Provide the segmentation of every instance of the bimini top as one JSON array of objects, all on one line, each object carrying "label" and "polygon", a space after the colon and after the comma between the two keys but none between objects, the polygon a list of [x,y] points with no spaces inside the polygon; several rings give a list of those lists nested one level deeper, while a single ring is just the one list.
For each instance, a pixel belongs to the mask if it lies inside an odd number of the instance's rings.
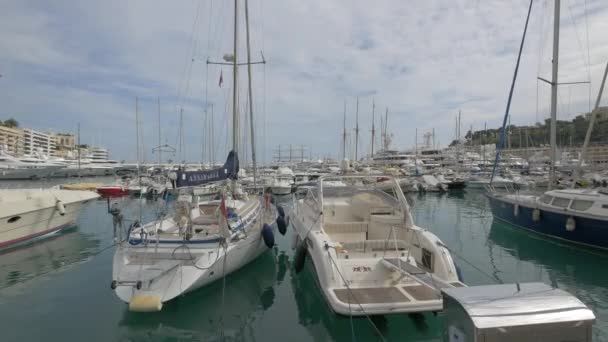
[{"label": "bimini top", "polygon": [[490,285],[466,287],[446,288],[441,290],[445,296],[450,297],[462,305],[476,328],[481,329],[568,322],[590,321],[591,324],[595,319],[593,312],[577,298],[562,290],[553,288],[543,283],[521,283],[518,290],[517,284]]}]

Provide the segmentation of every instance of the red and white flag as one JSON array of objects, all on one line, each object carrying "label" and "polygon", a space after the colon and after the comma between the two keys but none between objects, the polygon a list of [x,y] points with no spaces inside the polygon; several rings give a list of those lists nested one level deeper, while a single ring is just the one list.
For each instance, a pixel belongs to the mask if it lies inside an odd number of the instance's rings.
[{"label": "red and white flag", "polygon": [[226,208],[224,196],[222,194],[222,197],[220,205],[220,210],[225,218],[226,216],[227,218],[227,208]]},{"label": "red and white flag", "polygon": [[218,81],[218,86],[221,88],[223,84],[223,72],[221,69],[220,73],[219,82]]}]

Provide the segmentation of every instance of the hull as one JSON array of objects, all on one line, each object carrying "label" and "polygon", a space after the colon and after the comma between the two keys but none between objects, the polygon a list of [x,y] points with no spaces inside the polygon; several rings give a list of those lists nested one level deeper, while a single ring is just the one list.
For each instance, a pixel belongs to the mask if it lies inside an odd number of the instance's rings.
[{"label": "hull", "polygon": [[[540,218],[537,222],[533,220],[533,212],[535,208],[529,205],[518,204],[518,211],[516,216],[515,213],[514,203],[489,195],[488,196],[492,212],[495,218],[520,228],[553,238],[563,240],[569,242],[601,249],[608,249],[608,221],[584,217],[579,216],[575,217],[570,214],[564,214],[544,209],[540,209]],[[567,222],[570,217],[574,218],[575,226],[574,230],[570,231],[566,229]]]},{"label": "hull", "polygon": [[291,186],[287,187],[280,186],[278,187],[271,187],[271,190],[273,194],[278,195],[286,195],[291,194]]},{"label": "hull", "polygon": [[[132,238],[117,249],[113,263],[113,284],[116,284],[115,293],[123,301],[128,303],[132,311],[159,311],[164,303],[184,294],[191,292],[219,280],[243,267],[269,250],[264,241],[261,234],[263,223],[270,224],[274,234],[276,227],[275,219],[276,210],[260,210],[258,215],[254,213],[242,218],[243,232],[237,234],[238,238],[233,237],[226,247],[222,244],[223,239],[218,235],[200,236],[189,240],[177,239],[161,239],[157,242],[152,237],[146,244]],[[175,225],[171,218],[161,222],[161,227]],[[140,304],[142,298],[148,299],[152,298],[153,303]],[[153,228],[159,223],[152,223]]]},{"label": "hull", "polygon": [[126,188],[122,187],[100,187],[96,189],[97,193],[108,196],[120,196],[128,194],[128,192]]},{"label": "hull", "polygon": [[37,179],[53,177],[54,173],[58,171],[58,167],[56,168],[48,167],[50,168],[39,168],[17,169],[0,169],[0,180],[18,180]]},{"label": "hull", "polygon": [[15,227],[8,223],[9,217],[0,218],[1,225],[0,226],[0,248],[12,247],[21,244],[53,234],[65,228],[74,226],[75,222],[84,203],[71,203],[66,206],[66,211],[64,215],[60,215],[56,208],[52,207],[30,212],[11,216],[12,217],[20,217],[14,224],[18,225]]}]

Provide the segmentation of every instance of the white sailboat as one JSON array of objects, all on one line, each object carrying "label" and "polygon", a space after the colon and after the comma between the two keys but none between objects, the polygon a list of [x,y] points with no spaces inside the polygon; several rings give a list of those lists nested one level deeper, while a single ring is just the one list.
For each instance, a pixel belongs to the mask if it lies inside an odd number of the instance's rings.
[{"label": "white sailboat", "polygon": [[[239,170],[237,149],[239,145],[239,120],[237,98],[238,80],[237,53],[238,31],[238,0],[234,0],[235,17],[234,50],[231,59],[233,67],[233,148],[229,155],[227,163],[220,169],[205,171],[179,171],[177,182],[197,182],[202,179],[213,180],[221,179],[216,196],[209,200],[194,202],[194,194],[178,198],[174,215],[142,226],[134,225],[129,229],[125,241],[121,243],[114,256],[112,286],[117,296],[129,305],[131,311],[160,311],[164,303],[176,297],[195,290],[222,278],[246,265],[274,245],[274,234],[277,220],[277,210],[270,202],[268,197],[250,196],[243,191],[237,179]],[[249,83],[250,107],[251,103],[251,87]]]},{"label": "white sailboat", "polygon": [[[397,182],[391,178],[393,187],[391,192],[382,191],[372,182],[360,176],[340,176],[342,177],[321,178],[316,189],[310,190],[305,198],[297,201],[292,210],[290,217],[296,234],[294,244],[297,248],[295,260],[296,270],[303,268],[305,257],[309,255],[315,270],[324,297],[335,312],[346,315],[378,315],[411,312],[440,311],[442,307],[441,288],[465,286],[460,282],[456,267],[449,251],[436,235],[414,224],[408,204]],[[348,185],[341,187],[326,187],[324,182],[338,180]]]}]

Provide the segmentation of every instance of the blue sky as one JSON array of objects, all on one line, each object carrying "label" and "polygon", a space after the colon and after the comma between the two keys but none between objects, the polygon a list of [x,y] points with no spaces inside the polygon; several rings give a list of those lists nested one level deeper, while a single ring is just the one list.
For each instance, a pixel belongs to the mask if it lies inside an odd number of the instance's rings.
[{"label": "blue sky", "polygon": [[[435,129],[438,140],[443,146],[454,138],[454,119],[460,109],[463,114],[463,129],[498,126],[502,118],[529,1],[489,1],[467,0],[441,1],[334,1],[250,0],[253,58],[258,59],[262,50],[268,64],[254,67],[253,76],[258,156],[268,161],[277,145],[307,145],[314,156],[339,155],[344,100],[347,100],[347,126],[353,135],[356,96],[360,98],[360,154],[370,153],[371,102],[374,98],[378,114],[389,108],[389,131],[394,134],[394,147],[404,149],[413,146],[416,127],[421,132]],[[205,59],[219,60],[232,49],[232,2],[219,0],[145,1],[4,1],[0,3],[0,117],[15,117],[23,126],[56,131],[75,131],[79,121],[84,143],[109,146],[113,158],[135,160],[135,96],[139,101],[146,159],[153,159],[152,148],[157,146],[157,97],[161,101],[162,142],[176,146],[180,108],[184,109],[186,158],[194,162],[208,156],[200,150],[209,133],[203,130],[205,96],[214,107],[214,148],[218,160],[222,159],[229,144],[229,99],[232,81],[230,68],[206,65]],[[563,0],[561,22],[560,81],[591,81],[591,99],[595,99],[608,52],[608,4],[601,0]],[[537,88],[536,76],[550,77],[553,0],[537,0],[534,6],[512,108],[513,124],[526,124],[549,116],[549,87],[543,84]],[[566,119],[589,108],[589,86],[562,86],[559,95],[559,118]],[[243,114],[246,103],[245,68],[241,69],[239,99]],[[225,79],[223,88],[217,86],[220,71]],[[242,39],[240,57],[245,58]]]}]

